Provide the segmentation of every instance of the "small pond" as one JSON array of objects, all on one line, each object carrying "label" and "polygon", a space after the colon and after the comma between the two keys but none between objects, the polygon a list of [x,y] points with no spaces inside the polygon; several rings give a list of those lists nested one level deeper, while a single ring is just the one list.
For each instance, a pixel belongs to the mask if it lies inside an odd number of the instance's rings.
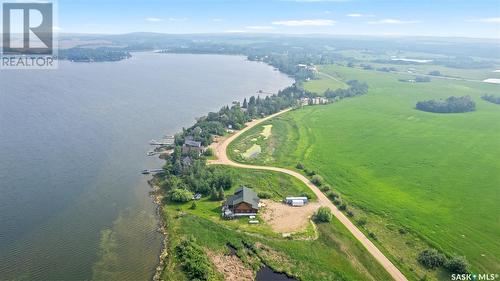
[{"label": "small pond", "polygon": [[279,273],[275,272],[269,267],[266,265],[260,269],[257,273],[256,277],[256,281],[298,281],[297,279],[293,278],[290,277],[283,273]]}]

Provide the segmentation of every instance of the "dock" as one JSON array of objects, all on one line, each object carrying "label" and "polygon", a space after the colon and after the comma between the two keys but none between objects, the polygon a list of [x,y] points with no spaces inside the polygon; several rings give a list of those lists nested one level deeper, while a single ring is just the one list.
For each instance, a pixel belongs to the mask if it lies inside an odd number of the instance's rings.
[{"label": "dock", "polygon": [[164,136],[162,139],[158,140],[154,140],[154,139],[149,142],[150,145],[161,146],[170,146],[174,144],[175,142],[175,137],[173,136]]},{"label": "dock", "polygon": [[152,169],[150,170],[146,169],[140,172],[145,175],[150,174],[156,174],[162,173],[166,172],[162,169]]}]

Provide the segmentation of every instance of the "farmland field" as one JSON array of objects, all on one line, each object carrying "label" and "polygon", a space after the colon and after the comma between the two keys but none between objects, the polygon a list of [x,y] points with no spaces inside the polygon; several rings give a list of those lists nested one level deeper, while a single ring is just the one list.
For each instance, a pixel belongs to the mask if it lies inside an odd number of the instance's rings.
[{"label": "farmland field", "polygon": [[[425,246],[437,248],[450,256],[461,255],[467,258],[475,272],[500,272],[500,206],[498,202],[500,195],[500,106],[481,100],[480,95],[500,93],[500,86],[483,83],[434,79],[428,83],[401,83],[397,79],[412,79],[413,75],[379,72],[332,65],[322,67],[321,71],[340,78],[345,81],[355,79],[369,83],[369,94],[322,106],[309,106],[289,112],[242,135],[228,150],[235,161],[243,162],[248,161],[233,153],[234,148],[244,149],[249,138],[262,130],[262,126],[272,124],[272,134],[267,141],[260,141],[263,153],[247,162],[294,168],[299,161],[309,170],[316,171],[357,210],[369,218],[368,227],[379,235],[378,244],[407,272],[420,272],[420,278],[424,272],[415,261],[416,254]],[[446,98],[452,96],[470,95],[476,103],[476,112],[453,114],[441,114],[422,112],[415,109],[415,104],[422,100]],[[398,229],[408,231],[410,236],[398,233]]]}]

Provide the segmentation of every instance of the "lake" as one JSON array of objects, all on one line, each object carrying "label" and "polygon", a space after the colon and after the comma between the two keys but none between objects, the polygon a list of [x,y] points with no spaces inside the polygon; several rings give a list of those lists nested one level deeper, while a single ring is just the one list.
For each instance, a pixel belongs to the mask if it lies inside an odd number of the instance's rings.
[{"label": "lake", "polygon": [[152,277],[160,249],[161,237],[157,232],[157,220],[145,176],[140,174],[140,170],[161,167],[162,162],[154,157],[146,157],[149,140],[178,132],[181,128],[192,125],[196,117],[254,94],[259,90],[274,92],[293,83],[292,79],[261,63],[249,62],[238,56],[157,54],[153,53],[135,53],[132,59],[120,62],[100,63],[82,63],[60,62],[58,70],[16,71],[0,71],[0,279],[34,280],[146,280]]}]

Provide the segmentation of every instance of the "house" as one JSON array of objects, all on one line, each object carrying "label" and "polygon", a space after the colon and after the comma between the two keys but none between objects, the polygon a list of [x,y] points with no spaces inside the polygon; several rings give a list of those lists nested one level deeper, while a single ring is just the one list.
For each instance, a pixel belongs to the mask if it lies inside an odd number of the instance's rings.
[{"label": "house", "polygon": [[181,161],[184,166],[191,166],[193,162],[192,158],[188,156],[185,156]]},{"label": "house", "polygon": [[287,205],[295,206],[300,207],[298,206],[303,206],[308,203],[308,198],[306,197],[286,197],[284,201],[284,203],[289,204]]},{"label": "house", "polygon": [[222,208],[222,216],[227,218],[231,218],[237,216],[255,216],[259,209],[259,204],[260,200],[256,193],[252,189],[245,187],[241,187],[236,190],[234,194],[227,199]]},{"label": "house", "polygon": [[314,97],[316,98],[312,98],[312,104],[317,105],[321,104],[325,104],[328,103],[328,99],[323,97]]},{"label": "house", "polygon": [[199,141],[194,141],[192,138],[188,137],[187,137],[182,147],[182,153],[184,154],[188,154],[193,151],[194,151],[199,155],[201,155],[203,152],[204,154],[205,149]]},{"label": "house", "polygon": [[302,106],[310,105],[309,104],[309,98],[307,97],[303,97],[299,100],[299,104]]}]

